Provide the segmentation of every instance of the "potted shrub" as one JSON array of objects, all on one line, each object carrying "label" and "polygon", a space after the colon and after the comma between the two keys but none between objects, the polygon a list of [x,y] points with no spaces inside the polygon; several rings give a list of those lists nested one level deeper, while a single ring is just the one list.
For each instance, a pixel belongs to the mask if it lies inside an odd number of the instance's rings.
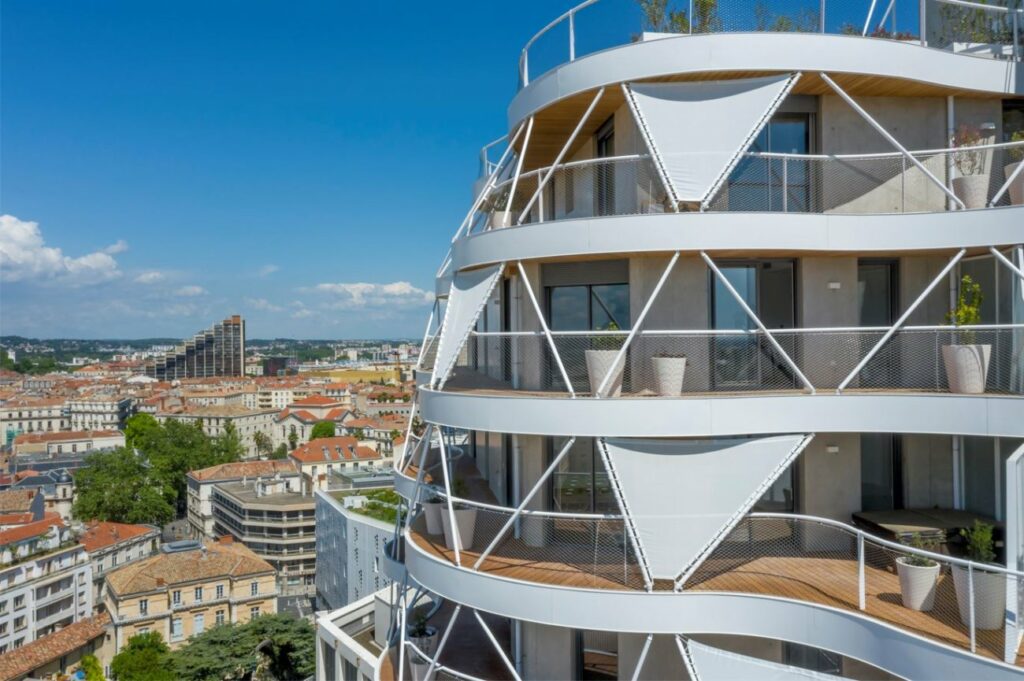
[{"label": "potted shrub", "polygon": [[[592,341],[592,349],[585,350],[585,358],[591,395],[596,396],[604,378],[615,364],[613,375],[605,386],[605,395],[613,397],[620,397],[621,393],[625,361],[625,355],[616,362],[616,358],[621,347],[622,339],[616,336],[595,336]],[[613,320],[602,330],[609,331],[618,331],[619,327]]]},{"label": "potted shrub", "polygon": [[[1011,147],[1007,149],[1007,160],[1010,161],[1005,167],[1005,175],[1008,180],[1024,160],[1024,146],[1017,147]],[[1022,172],[1010,185],[1007,191],[1012,205],[1024,205],[1024,172]],[[1024,131],[1017,131],[1011,137],[1010,141],[1024,143]]]},{"label": "potted shrub", "polygon": [[434,493],[428,500],[423,503],[424,514],[426,519],[427,533],[433,535],[439,535],[443,533],[442,516],[446,512],[444,499]]},{"label": "potted shrub", "polygon": [[655,391],[661,396],[681,396],[687,360],[686,354],[659,353],[652,357],[652,361],[655,384]]},{"label": "potted shrub", "polygon": [[[937,562],[927,557],[916,554],[907,554],[896,559],[902,602],[905,607],[917,611],[929,611],[933,608],[937,583],[940,567]],[[934,550],[934,542],[924,542],[918,532],[912,536],[911,545],[915,548],[929,550]]]},{"label": "potted shrub", "polygon": [[[436,628],[427,624],[427,616],[422,612],[418,612],[412,624],[407,627],[407,635],[410,641],[425,655],[431,658],[434,654],[438,633]],[[425,680],[430,661],[414,653],[409,656],[411,670],[414,681],[421,681]]]},{"label": "potted shrub", "polygon": [[[979,394],[985,391],[991,352],[991,344],[976,344],[976,333],[971,330],[956,331],[956,338],[959,342],[942,346],[942,355],[950,392],[965,394]],[[980,285],[969,276],[965,275],[962,279],[956,308],[947,315],[947,321],[957,327],[975,325],[981,322],[981,306],[983,299]]]},{"label": "potted shrub", "polygon": [[966,209],[984,208],[987,202],[990,179],[985,164],[985,151],[978,148],[984,141],[980,131],[973,126],[961,125],[953,136],[952,145],[954,149],[953,162],[960,176],[952,180],[953,193],[965,204]]},{"label": "potted shrub", "polygon": [[451,524],[451,518],[446,507],[442,511],[442,523],[446,546],[450,549],[455,549],[457,539],[459,550],[466,550],[472,548],[474,538],[477,515],[477,508],[463,503],[456,502],[456,498],[463,498],[466,494],[468,489],[463,479],[457,479],[453,487],[453,511],[457,527],[454,533]]},{"label": "potted shrub", "polygon": [[[999,629],[1003,625],[1005,614],[1005,600],[1006,578],[1002,573],[988,572],[982,569],[973,569],[975,624],[978,629],[987,630]],[[973,562],[985,564],[994,564],[995,558],[993,533],[994,529],[992,525],[976,520],[972,528],[962,529],[960,533],[966,542],[966,557]],[[970,577],[968,568],[954,565],[952,570],[959,613],[961,620],[966,626],[970,626]]]}]

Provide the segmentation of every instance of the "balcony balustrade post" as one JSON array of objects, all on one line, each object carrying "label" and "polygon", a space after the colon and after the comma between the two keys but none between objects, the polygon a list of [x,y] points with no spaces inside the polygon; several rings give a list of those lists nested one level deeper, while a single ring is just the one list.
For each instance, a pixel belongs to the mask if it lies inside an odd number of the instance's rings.
[{"label": "balcony balustrade post", "polygon": [[901,156],[901,204],[900,213],[906,213],[906,207],[905,203],[906,193],[906,175],[907,169],[906,162],[906,158]]},{"label": "balcony balustrade post", "polygon": [[825,25],[826,27],[826,0],[820,0],[819,13],[819,27],[820,33],[824,34],[826,31]]},{"label": "balcony balustrade post", "polygon": [[866,586],[865,563],[865,542],[863,533],[858,533],[857,538],[858,568],[858,596],[859,610],[866,610]]},{"label": "balcony balustrade post", "polygon": [[1019,9],[1012,12],[1013,36],[1013,49],[1012,51],[1014,60],[1020,61],[1021,57],[1020,50],[1020,40],[1019,38],[1021,10]]},{"label": "balcony balustrade post", "polygon": [[973,564],[968,564],[969,604],[969,620],[970,642],[970,648],[972,653],[976,653],[976,623],[975,600],[975,585]]},{"label": "balcony balustrade post", "polygon": [[575,60],[575,20],[574,22],[575,12],[571,11],[568,16],[569,38],[569,61],[571,62]]},{"label": "balcony balustrade post", "polygon": [[927,0],[919,0],[919,40],[921,46],[927,46],[926,31],[926,4]]},{"label": "balcony balustrade post", "polygon": [[788,156],[783,156],[783,178],[782,209],[783,213],[788,212]]}]

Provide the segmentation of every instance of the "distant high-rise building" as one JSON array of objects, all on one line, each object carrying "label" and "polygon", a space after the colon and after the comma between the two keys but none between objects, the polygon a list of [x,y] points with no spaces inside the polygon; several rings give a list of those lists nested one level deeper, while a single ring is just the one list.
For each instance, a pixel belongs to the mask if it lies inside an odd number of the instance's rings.
[{"label": "distant high-rise building", "polygon": [[234,315],[222,321],[186,340],[171,351],[147,363],[146,375],[162,380],[203,377],[226,376],[240,376],[244,375],[245,323],[240,315]]}]

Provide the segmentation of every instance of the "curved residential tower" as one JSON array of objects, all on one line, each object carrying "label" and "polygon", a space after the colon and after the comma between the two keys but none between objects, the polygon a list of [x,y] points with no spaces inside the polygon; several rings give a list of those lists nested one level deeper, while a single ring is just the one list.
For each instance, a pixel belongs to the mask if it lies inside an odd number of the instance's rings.
[{"label": "curved residential tower", "polygon": [[[507,135],[484,148],[474,200],[437,275],[437,296],[417,374],[416,424],[395,478],[406,509],[382,568],[395,582],[390,620],[377,618],[385,647],[361,673],[381,679],[736,679],[741,678],[1024,679],[1024,252],[1024,9],[956,0],[811,2],[700,0],[672,5],[588,0],[554,20],[526,44],[518,64],[520,87],[508,107]],[[319,651],[340,671],[341,652]]]}]

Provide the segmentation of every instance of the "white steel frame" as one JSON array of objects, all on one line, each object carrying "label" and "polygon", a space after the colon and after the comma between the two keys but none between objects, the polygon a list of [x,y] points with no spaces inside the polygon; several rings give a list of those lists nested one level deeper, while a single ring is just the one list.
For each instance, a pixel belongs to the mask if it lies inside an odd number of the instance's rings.
[{"label": "white steel frame", "polygon": [[521,261],[517,261],[517,267],[524,286],[527,292],[540,325],[549,345],[551,351],[554,357],[571,398],[575,399],[576,395],[573,387],[556,346],[550,330],[544,317],[543,312],[538,302],[524,267]]}]

